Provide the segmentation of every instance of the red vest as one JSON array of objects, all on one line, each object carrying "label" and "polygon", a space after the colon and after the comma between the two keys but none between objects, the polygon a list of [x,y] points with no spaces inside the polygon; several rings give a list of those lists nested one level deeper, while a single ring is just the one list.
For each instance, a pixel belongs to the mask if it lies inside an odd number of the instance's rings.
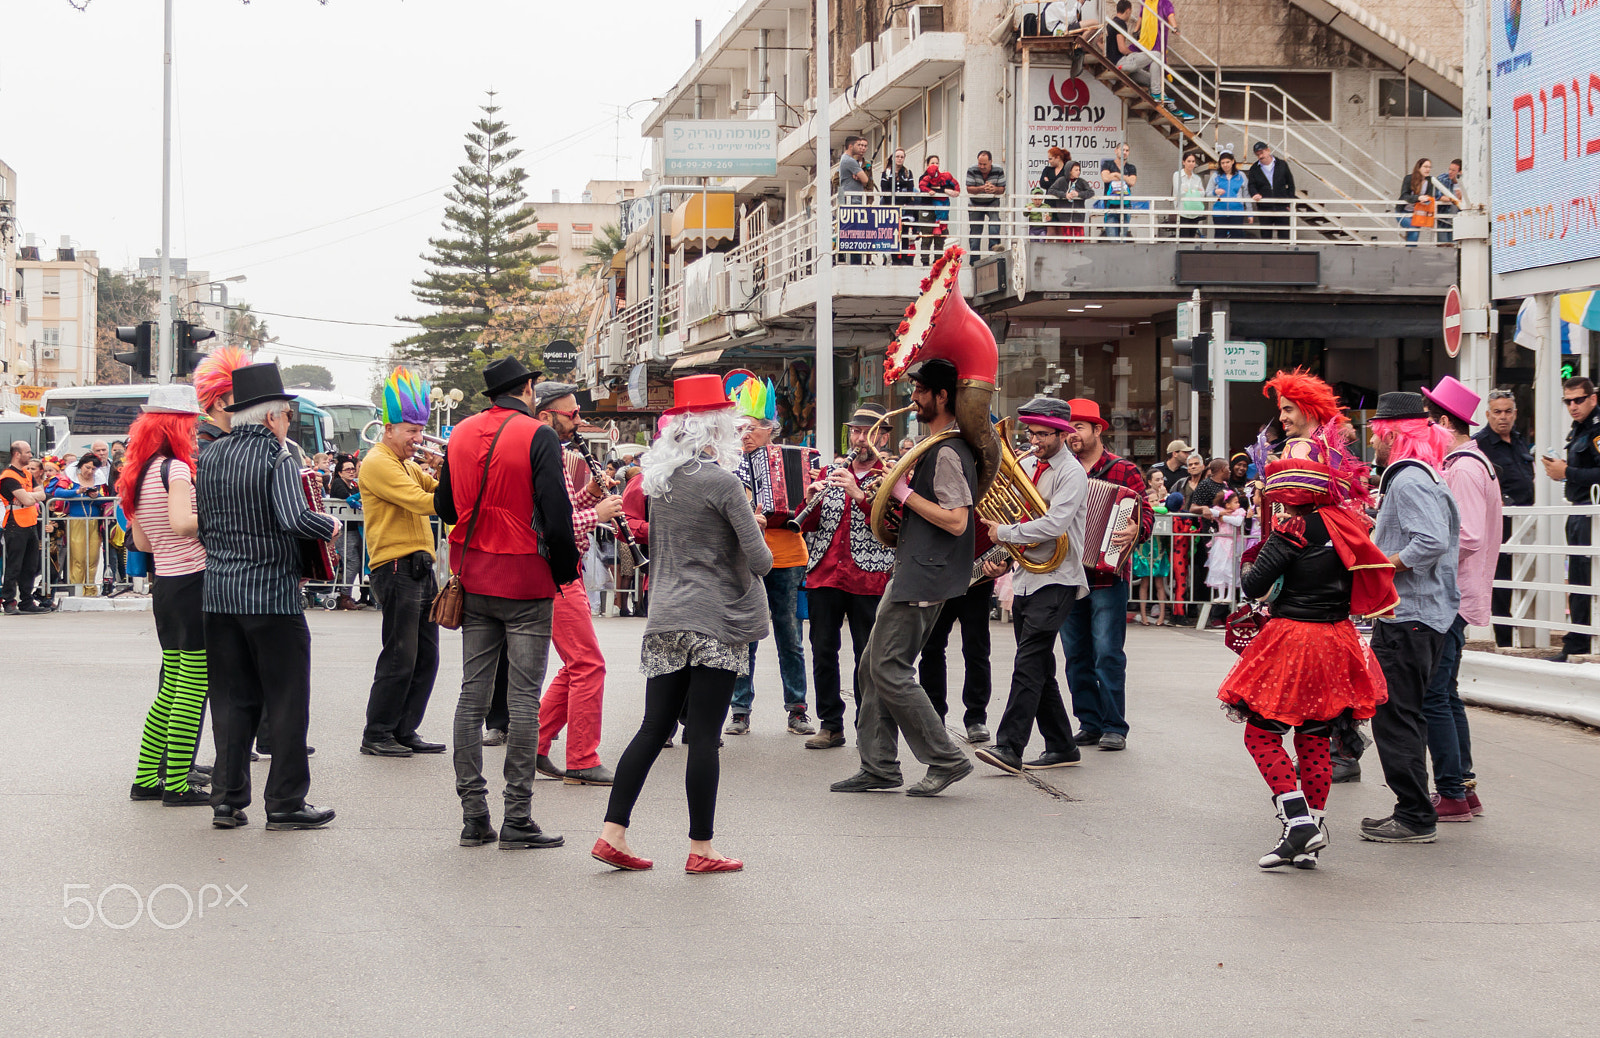
[{"label": "red vest", "polygon": [[[530,454],[533,436],[545,424],[518,411],[497,407],[462,420],[453,430],[447,450],[452,492],[459,519],[450,535],[452,566],[469,592],[500,597],[553,597],[556,588],[546,560],[538,555],[539,539],[532,527],[534,500]],[[510,421],[496,444],[470,551],[478,560],[467,560],[463,548],[484,473],[484,464],[491,444],[506,421]],[[514,557],[485,559],[480,556]]]}]

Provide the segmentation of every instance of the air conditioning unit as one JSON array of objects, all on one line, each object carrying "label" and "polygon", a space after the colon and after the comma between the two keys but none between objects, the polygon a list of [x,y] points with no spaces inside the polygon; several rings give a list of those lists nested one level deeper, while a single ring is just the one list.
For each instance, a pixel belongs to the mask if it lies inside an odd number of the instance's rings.
[{"label": "air conditioning unit", "polygon": [[861,45],[853,52],[851,58],[852,82],[857,82],[870,73],[877,66],[877,42],[869,42]]},{"label": "air conditioning unit", "polygon": [[909,12],[909,36],[914,39],[924,33],[944,31],[944,9],[941,5],[921,4],[910,7]]},{"label": "air conditioning unit", "polygon": [[753,263],[746,261],[728,263],[726,273],[726,289],[724,303],[724,312],[747,309],[755,292]]},{"label": "air conditioning unit", "polygon": [[622,321],[613,322],[608,334],[602,339],[599,364],[602,373],[609,373],[614,369],[623,365],[626,351],[626,335]]},{"label": "air conditioning unit", "polygon": [[881,61],[886,62],[910,44],[910,29],[905,26],[897,26],[888,29],[879,36],[878,43],[878,50]]},{"label": "air conditioning unit", "polygon": [[40,360],[55,361],[59,360],[59,349],[51,347],[40,348]]}]

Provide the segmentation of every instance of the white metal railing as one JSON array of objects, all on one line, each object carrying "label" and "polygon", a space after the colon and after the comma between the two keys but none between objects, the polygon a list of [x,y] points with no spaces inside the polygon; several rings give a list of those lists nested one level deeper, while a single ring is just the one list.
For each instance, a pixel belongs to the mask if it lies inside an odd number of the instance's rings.
[{"label": "white metal railing", "polygon": [[1510,534],[1500,550],[1512,558],[1511,579],[1494,581],[1494,588],[1512,592],[1508,610],[1494,613],[1494,623],[1538,634],[1534,639],[1522,634],[1522,641],[1545,648],[1549,632],[1576,633],[1591,636],[1600,635],[1600,626],[1572,624],[1565,597],[1576,589],[1565,582],[1568,559],[1589,557],[1592,579],[1600,574],[1600,545],[1568,546],[1565,539],[1565,518],[1572,516],[1589,516],[1592,530],[1600,531],[1600,505],[1561,504],[1541,506],[1507,506],[1502,511],[1510,523]]}]

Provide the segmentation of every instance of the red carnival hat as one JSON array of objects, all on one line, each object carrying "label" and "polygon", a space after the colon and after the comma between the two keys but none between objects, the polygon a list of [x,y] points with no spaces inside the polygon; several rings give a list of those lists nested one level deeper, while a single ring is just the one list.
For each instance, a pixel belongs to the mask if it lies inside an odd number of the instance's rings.
[{"label": "red carnival hat", "polygon": [[728,399],[720,376],[713,374],[699,374],[676,379],[673,384],[674,406],[665,411],[663,415],[675,415],[685,413],[711,411],[732,407],[733,403]]},{"label": "red carnival hat", "polygon": [[1085,421],[1097,425],[1102,431],[1110,429],[1110,425],[1102,416],[1097,402],[1082,398],[1074,398],[1067,401],[1071,411],[1072,421]]},{"label": "red carnival hat", "polygon": [[1265,475],[1265,495],[1268,500],[1288,505],[1319,505],[1330,504],[1335,500],[1334,489],[1336,475],[1328,465],[1302,458],[1288,458],[1268,463]]}]

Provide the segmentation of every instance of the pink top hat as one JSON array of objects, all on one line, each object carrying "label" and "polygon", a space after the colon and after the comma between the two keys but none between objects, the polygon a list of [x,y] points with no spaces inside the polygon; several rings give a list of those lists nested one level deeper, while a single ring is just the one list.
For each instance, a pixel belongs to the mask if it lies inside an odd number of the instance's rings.
[{"label": "pink top hat", "polygon": [[1424,387],[1420,392],[1428,401],[1454,417],[1470,425],[1476,424],[1473,416],[1480,402],[1480,397],[1455,378],[1450,376],[1445,376],[1432,391]]}]

